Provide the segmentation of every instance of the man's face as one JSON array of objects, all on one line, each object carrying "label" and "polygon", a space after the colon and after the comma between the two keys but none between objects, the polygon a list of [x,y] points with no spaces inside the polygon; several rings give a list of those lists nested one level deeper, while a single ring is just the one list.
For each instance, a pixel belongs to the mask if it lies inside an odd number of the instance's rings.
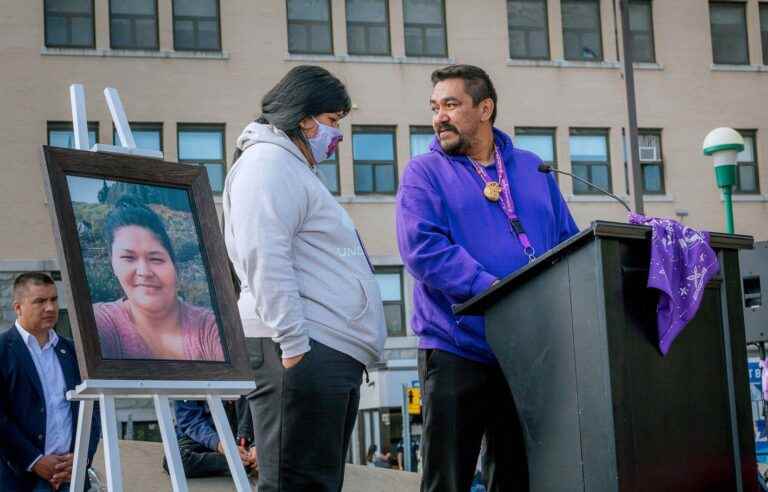
[{"label": "man's face", "polygon": [[17,317],[22,327],[31,333],[39,333],[52,329],[58,320],[58,298],[56,286],[43,284],[38,285],[30,283],[23,288],[19,298],[14,301],[13,306]]},{"label": "man's face", "polygon": [[481,125],[489,121],[488,105],[492,108],[492,103],[489,98],[475,106],[470,95],[466,92],[464,80],[459,78],[454,78],[438,82],[434,87],[430,100],[430,104],[433,114],[432,122],[433,128],[444,151],[450,154],[465,154],[471,146]]}]

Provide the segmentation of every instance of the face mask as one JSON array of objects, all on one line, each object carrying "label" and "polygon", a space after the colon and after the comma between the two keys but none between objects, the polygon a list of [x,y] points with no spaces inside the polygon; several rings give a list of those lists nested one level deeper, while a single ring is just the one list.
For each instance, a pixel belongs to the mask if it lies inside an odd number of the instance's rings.
[{"label": "face mask", "polygon": [[343,135],[341,131],[336,128],[320,123],[313,117],[318,126],[316,135],[312,138],[308,139],[311,151],[317,164],[331,157],[336,150],[338,143],[343,140]]}]

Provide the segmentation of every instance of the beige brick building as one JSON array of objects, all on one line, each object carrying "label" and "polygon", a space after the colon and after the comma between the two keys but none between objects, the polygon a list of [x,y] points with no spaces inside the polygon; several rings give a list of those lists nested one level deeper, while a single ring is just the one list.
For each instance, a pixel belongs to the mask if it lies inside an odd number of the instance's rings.
[{"label": "beige brick building", "polygon": [[[206,163],[215,189],[219,188],[241,129],[257,116],[261,97],[288,69],[301,63],[322,64],[346,82],[355,106],[342,125],[345,137],[336,161],[322,165],[329,184],[354,219],[381,274],[390,331],[387,367],[373,373],[373,384],[365,386],[354,457],[372,441],[387,448],[400,434],[401,385],[415,381],[415,339],[408,330],[410,281],[397,252],[394,228],[394,190],[411,153],[423,148],[431,118],[428,104],[430,71],[450,63],[472,63],[488,70],[499,92],[498,128],[517,135],[516,144],[533,149],[562,169],[587,176],[627,198],[629,191],[622,137],[627,118],[615,0],[103,0],[0,0],[0,143],[3,150],[0,186],[0,300],[7,325],[11,320],[8,280],[24,269],[58,270],[51,228],[39,167],[39,146],[45,143],[67,145],[70,114],[68,88],[71,83],[84,83],[94,140],[112,144],[112,123],[102,95],[104,86],[118,88],[141,145],[162,149],[167,160]],[[722,206],[709,159],[701,155],[701,142],[711,128],[730,125],[747,136],[748,149],[743,153],[734,213],[737,231],[768,240],[768,1],[632,0],[632,33],[639,62],[635,67],[647,214],[677,218],[692,226],[722,231]],[[560,177],[561,188],[580,226],[598,218],[624,220],[623,208]]]}]

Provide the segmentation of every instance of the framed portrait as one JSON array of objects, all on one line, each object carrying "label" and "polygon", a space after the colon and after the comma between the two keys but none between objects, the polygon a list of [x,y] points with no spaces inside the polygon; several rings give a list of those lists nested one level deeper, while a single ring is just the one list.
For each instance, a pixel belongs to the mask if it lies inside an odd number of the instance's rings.
[{"label": "framed portrait", "polygon": [[62,276],[70,291],[71,307],[68,311],[82,378],[87,379],[160,380],[251,380],[251,374],[227,256],[205,168],[140,157],[66,149],[44,146],[42,167]]}]

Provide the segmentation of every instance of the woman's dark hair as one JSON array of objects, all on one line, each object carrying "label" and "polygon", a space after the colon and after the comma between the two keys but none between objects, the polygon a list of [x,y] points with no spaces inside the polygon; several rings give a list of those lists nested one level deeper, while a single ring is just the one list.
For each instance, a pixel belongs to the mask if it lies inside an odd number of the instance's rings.
[{"label": "woman's dark hair", "polygon": [[[318,115],[324,113],[348,113],[351,108],[351,99],[343,83],[328,71],[320,66],[302,65],[293,68],[263,97],[261,107],[261,115],[256,121],[257,123],[270,124],[286,133],[291,139],[298,139],[309,145],[300,129],[299,124],[304,118]],[[241,151],[237,149],[234,156],[235,161],[239,158]]]},{"label": "woman's dark hair", "polygon": [[476,66],[470,65],[451,65],[434,71],[431,76],[431,81],[433,86],[442,81],[450,79],[459,78],[464,81],[465,90],[471,97],[475,106],[485,99],[490,98],[494,104],[494,108],[491,117],[491,124],[494,124],[497,116],[497,94],[490,78],[484,70]]},{"label": "woman's dark hair", "polygon": [[107,242],[110,253],[111,254],[112,246],[115,234],[118,229],[128,226],[135,226],[142,227],[150,231],[154,235],[167,251],[173,263],[176,264],[176,259],[174,250],[172,244],[162,220],[159,215],[137,199],[136,197],[129,195],[124,195],[117,200],[105,221],[104,230],[104,236]]}]

